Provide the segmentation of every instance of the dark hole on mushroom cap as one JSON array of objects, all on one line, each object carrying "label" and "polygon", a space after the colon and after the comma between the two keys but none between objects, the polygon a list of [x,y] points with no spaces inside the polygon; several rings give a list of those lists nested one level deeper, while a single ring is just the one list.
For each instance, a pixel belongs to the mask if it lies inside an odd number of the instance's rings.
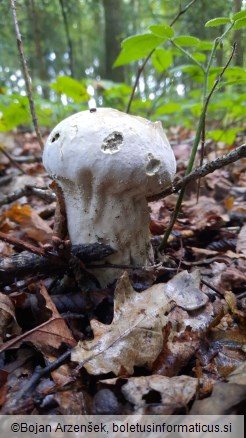
[{"label": "dark hole on mushroom cap", "polygon": [[57,141],[60,136],[60,134],[58,133],[56,133],[51,140],[52,143],[56,141],[56,139]]},{"label": "dark hole on mushroom cap", "polygon": [[105,138],[104,139],[101,148],[102,151],[106,153],[111,153],[111,154],[119,151],[120,149],[120,147],[123,142],[123,134],[117,131],[114,131]]}]

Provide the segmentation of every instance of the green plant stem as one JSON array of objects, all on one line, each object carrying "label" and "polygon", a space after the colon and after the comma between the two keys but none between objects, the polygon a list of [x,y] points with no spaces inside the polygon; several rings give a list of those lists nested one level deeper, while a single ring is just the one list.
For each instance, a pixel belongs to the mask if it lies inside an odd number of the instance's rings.
[{"label": "green plant stem", "polygon": [[205,73],[205,70],[202,64],[191,56],[189,52],[187,51],[182,47],[178,45],[172,40],[170,40],[171,44],[175,47],[180,51],[194,63]]},{"label": "green plant stem", "polygon": [[219,37],[214,40],[214,44],[209,58],[205,72],[204,84],[203,93],[203,101],[205,104],[207,94],[208,86],[208,81],[209,73],[215,54],[218,46],[223,40],[227,34],[232,28],[234,26],[234,22],[232,22],[227,28],[223,34]]},{"label": "green plant stem", "polygon": [[[226,64],[219,75],[215,81],[212,88],[211,88],[210,92],[206,98],[204,103],[202,112],[199,118],[198,126],[195,137],[194,143],[192,149],[191,154],[187,168],[185,174],[186,177],[192,170],[200,140],[204,127],[208,105],[213,94],[222,77],[229,65],[232,59],[236,49],[236,44],[234,43],[232,51],[230,56]],[[166,246],[169,237],[171,233],[176,220],[179,214],[184,196],[185,192],[185,187],[180,192],[170,223],[167,228],[161,243],[158,250],[163,250]],[[207,70],[211,68],[212,61],[208,63],[206,71],[207,77],[209,73]],[[204,88],[208,85],[204,83]],[[215,54],[215,50],[213,50],[213,54]],[[226,33],[222,34],[225,35]]]}]

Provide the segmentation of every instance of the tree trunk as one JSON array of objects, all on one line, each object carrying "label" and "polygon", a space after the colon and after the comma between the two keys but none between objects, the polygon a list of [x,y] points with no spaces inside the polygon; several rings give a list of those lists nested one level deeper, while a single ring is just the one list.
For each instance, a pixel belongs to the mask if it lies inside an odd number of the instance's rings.
[{"label": "tree trunk", "polygon": [[120,44],[122,37],[122,0],[103,0],[105,23],[105,73],[106,79],[112,80],[116,82],[124,82],[124,67],[111,68],[113,64],[120,52],[121,48]]},{"label": "tree trunk", "polygon": [[69,22],[68,17],[66,3],[63,1],[65,0],[59,0],[59,2],[63,19],[65,31],[67,42],[68,50],[69,62],[70,76],[73,77],[74,77],[74,69],[73,52],[73,48],[72,41],[70,35],[69,26]]},{"label": "tree trunk", "polygon": [[[241,29],[234,31],[234,36],[233,40],[236,42],[237,46],[235,54],[235,64],[238,66],[243,67],[243,56],[244,52],[242,42],[242,34],[243,30]],[[234,13],[238,12],[241,10],[242,4],[242,0],[234,0]]]},{"label": "tree trunk", "polygon": [[[29,0],[31,23],[33,30],[33,34],[35,50],[36,61],[37,63],[38,75],[39,79],[40,79],[45,82],[48,81],[47,69],[46,68],[45,61],[42,48],[42,44],[41,41],[42,41],[40,28],[40,24],[39,15],[37,9],[36,10],[35,0]],[[43,84],[42,83],[43,96],[48,99],[49,97],[49,91],[48,87]]]}]

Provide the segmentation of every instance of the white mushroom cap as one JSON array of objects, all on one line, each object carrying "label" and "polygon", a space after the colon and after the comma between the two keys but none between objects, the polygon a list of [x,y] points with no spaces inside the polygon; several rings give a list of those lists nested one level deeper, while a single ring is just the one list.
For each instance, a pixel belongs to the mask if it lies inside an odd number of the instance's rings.
[{"label": "white mushroom cap", "polygon": [[[63,190],[67,214],[69,235],[73,244],[101,242],[111,245],[118,252],[107,259],[113,263],[142,265],[148,262],[149,243],[148,228],[149,219],[148,215],[146,197],[160,193],[172,180],[176,168],[174,155],[162,127],[160,122],[153,123],[143,118],[129,115],[110,108],[99,108],[94,112],[84,111],[71,116],[64,120],[55,127],[49,136],[44,149],[43,162],[47,171],[58,183]],[[117,277],[120,273],[112,269],[106,274],[101,272],[99,279],[103,285]]]}]

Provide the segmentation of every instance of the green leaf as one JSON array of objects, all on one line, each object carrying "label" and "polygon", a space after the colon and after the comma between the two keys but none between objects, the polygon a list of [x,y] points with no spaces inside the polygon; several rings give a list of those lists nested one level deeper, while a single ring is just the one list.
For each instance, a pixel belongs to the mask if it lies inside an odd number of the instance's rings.
[{"label": "green leaf", "polygon": [[197,47],[197,50],[210,51],[213,49],[214,44],[212,42],[208,41],[203,40],[205,41],[200,41],[200,42]]},{"label": "green leaf", "polygon": [[233,78],[244,79],[245,81],[246,77],[246,71],[242,68],[238,66],[234,66],[232,67],[228,67],[226,71],[225,72],[225,77],[228,79],[235,79]]},{"label": "green leaf", "polygon": [[155,114],[158,115],[169,114],[177,112],[175,111],[180,111],[181,107],[182,109],[182,105],[183,104],[179,103],[170,102],[158,108]]},{"label": "green leaf", "polygon": [[203,73],[200,68],[196,65],[184,65],[186,66],[182,66],[178,69],[181,70],[181,68],[183,72],[188,73],[191,79],[200,83],[203,83],[204,79],[204,77]]},{"label": "green leaf", "polygon": [[172,38],[174,35],[174,31],[170,26],[164,25],[151,25],[153,26],[149,26],[149,30],[155,35],[159,37],[170,38]]},{"label": "green leaf", "polygon": [[10,130],[24,123],[30,123],[30,117],[29,112],[26,107],[21,104],[16,102],[12,102],[9,106],[2,110],[2,115],[0,119],[0,131],[5,132]]},{"label": "green leaf", "polygon": [[233,144],[236,138],[237,132],[238,132],[238,128],[234,128],[226,131],[220,130],[215,130],[208,132],[207,137],[211,138],[216,141],[222,141],[229,145]]},{"label": "green leaf", "polygon": [[85,87],[78,81],[70,77],[66,76],[58,76],[57,81],[50,85],[50,89],[51,88],[60,94],[64,94],[71,98],[76,102],[80,102],[83,101],[88,100],[90,96],[89,95]]},{"label": "green leaf", "polygon": [[232,19],[235,21],[246,17],[246,10],[241,10],[243,11],[240,11],[236,13],[232,16]]},{"label": "green leaf", "polygon": [[246,27],[246,17],[241,19],[240,19],[235,22],[234,29],[239,29],[245,27]]},{"label": "green leaf", "polygon": [[172,53],[170,50],[165,50],[162,48],[157,48],[153,54],[151,58],[154,66],[158,73],[160,73],[167,69],[172,63],[173,60]]},{"label": "green leaf", "polygon": [[198,38],[186,35],[182,36],[179,36],[174,38],[173,41],[177,44],[181,46],[197,46],[199,44],[200,40]]},{"label": "green leaf", "polygon": [[200,52],[195,52],[197,53],[193,53],[192,57],[197,61],[202,63],[206,61],[206,57],[207,58],[205,54]]},{"label": "green leaf", "polygon": [[113,66],[115,67],[130,63],[130,62],[138,60],[147,56],[151,53],[150,52],[160,45],[166,38],[162,37],[162,38],[155,35],[151,33],[145,33],[147,34],[133,36],[126,39],[122,42],[122,49]]},{"label": "green leaf", "polygon": [[208,21],[205,23],[205,27],[209,27],[218,26],[228,23],[232,22],[231,21],[229,18],[225,17],[219,17],[212,19]]}]

